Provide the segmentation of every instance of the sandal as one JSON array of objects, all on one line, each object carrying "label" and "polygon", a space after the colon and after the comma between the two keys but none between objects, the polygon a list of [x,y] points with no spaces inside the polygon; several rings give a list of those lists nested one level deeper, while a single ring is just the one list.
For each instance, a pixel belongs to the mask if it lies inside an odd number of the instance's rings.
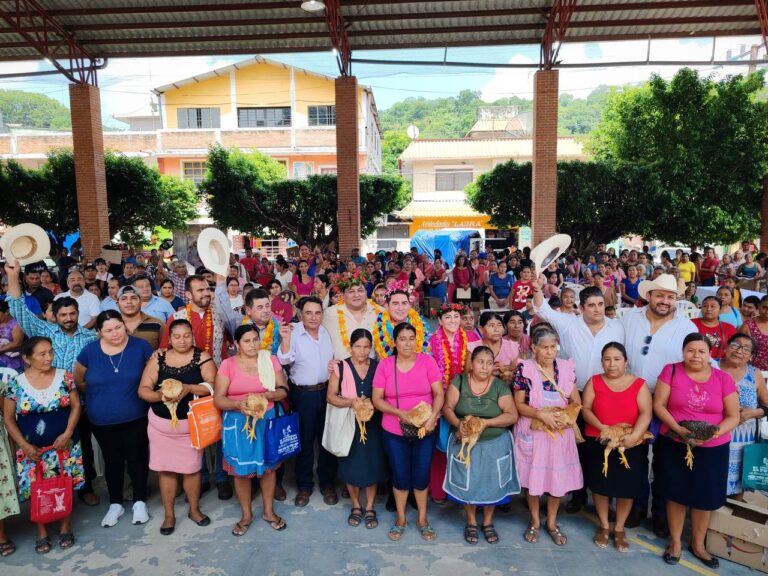
[{"label": "sandal", "polygon": [[71,533],[61,533],[59,536],[58,544],[61,550],[67,549],[71,547],[75,544],[75,536]]},{"label": "sandal", "polygon": [[593,543],[599,548],[604,549],[608,547],[610,530],[607,528],[598,527],[593,538]]},{"label": "sandal", "polygon": [[625,553],[629,552],[630,548],[628,540],[625,531],[613,531],[614,542],[614,546],[617,551]]},{"label": "sandal", "polygon": [[472,525],[466,524],[464,530],[464,538],[467,543],[472,545],[476,545],[479,541],[478,534],[478,530],[476,525]]},{"label": "sandal", "polygon": [[480,527],[486,540],[490,544],[495,544],[499,542],[499,537],[497,532],[495,529],[493,524],[485,525]]},{"label": "sandal", "polygon": [[285,523],[284,519],[279,516],[277,516],[272,520],[262,517],[263,520],[271,526],[274,530],[278,531],[282,531],[287,528],[287,524]]},{"label": "sandal", "polygon": [[16,550],[16,545],[12,540],[8,540],[4,542],[0,542],[0,557],[6,557],[12,555]]},{"label": "sandal", "polygon": [[399,541],[404,533],[407,523],[403,525],[393,524],[390,529],[388,535],[389,539],[393,541]]},{"label": "sandal", "polygon": [[559,526],[557,524],[554,529],[546,528],[546,530],[549,535],[554,543],[558,546],[564,546],[567,542],[567,538],[560,530]]},{"label": "sandal", "polygon": [[39,554],[46,554],[50,552],[52,547],[49,537],[44,537],[35,541],[35,552]]},{"label": "sandal", "polygon": [[242,536],[246,534],[252,522],[244,523],[240,521],[235,524],[235,526],[232,530],[232,535],[238,537]]},{"label": "sandal", "polygon": [[364,514],[365,524],[366,529],[374,529],[378,527],[378,521],[376,511],[373,509],[369,510],[366,510]]},{"label": "sandal", "polygon": [[428,522],[425,526],[417,526],[423,539],[428,542],[433,542],[436,538],[436,531],[431,526]]},{"label": "sandal", "polygon": [[348,518],[348,524],[353,527],[356,527],[360,525],[363,519],[363,510],[358,507],[353,507],[350,514]]},{"label": "sandal", "polygon": [[524,534],[524,538],[527,542],[532,544],[537,542],[538,540],[540,528],[538,527],[534,527],[531,523],[528,527]]}]

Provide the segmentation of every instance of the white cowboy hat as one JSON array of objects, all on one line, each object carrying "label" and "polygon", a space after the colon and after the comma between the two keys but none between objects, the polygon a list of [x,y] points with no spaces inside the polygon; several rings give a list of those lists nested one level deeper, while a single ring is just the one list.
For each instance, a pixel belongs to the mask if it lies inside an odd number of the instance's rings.
[{"label": "white cowboy hat", "polygon": [[31,223],[24,223],[13,227],[6,231],[0,240],[0,247],[7,258],[11,254],[22,265],[37,262],[45,258],[49,257],[50,249],[50,239],[47,233],[40,227]]},{"label": "white cowboy hat", "polygon": [[216,274],[227,277],[229,262],[230,244],[226,235],[221,231],[215,228],[206,228],[198,235],[197,244],[198,255],[205,268]]},{"label": "white cowboy hat", "polygon": [[555,260],[567,250],[571,243],[571,237],[566,234],[557,234],[538,244],[530,253],[530,259],[534,265],[536,274],[541,274],[548,265]]},{"label": "white cowboy hat", "polygon": [[662,274],[654,280],[645,280],[641,282],[638,287],[638,293],[640,297],[645,300],[648,300],[647,296],[649,292],[655,290],[672,292],[679,296],[680,294],[677,280],[670,274]]}]

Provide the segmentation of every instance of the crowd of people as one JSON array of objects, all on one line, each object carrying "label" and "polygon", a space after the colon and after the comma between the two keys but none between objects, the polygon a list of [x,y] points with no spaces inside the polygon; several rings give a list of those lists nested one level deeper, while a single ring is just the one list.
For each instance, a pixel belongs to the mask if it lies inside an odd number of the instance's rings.
[{"label": "crowd of people", "polygon": [[[4,296],[0,302],[0,366],[15,371],[3,391],[3,422],[12,446],[0,441],[0,518],[18,513],[43,462],[43,478],[69,474],[82,504],[96,506],[93,436],[100,447],[109,502],[101,525],[114,527],[124,513],[124,475],[131,479],[133,524],[149,521],[146,497],[149,472],[158,473],[163,507],[162,535],[174,533],[179,478],[188,503],[187,518],[202,528],[212,523],[200,507],[200,495],[215,486],[221,500],[237,497],[241,515],[231,531],[236,538],[245,535],[253,521],[252,492],[260,488],[263,520],[277,532],[289,528],[274,504],[287,500],[283,464],[267,457],[266,427],[280,413],[298,414],[300,450],[295,457],[295,507],[306,507],[317,487],[326,505],[338,504],[337,483],[350,500],[349,526],[378,527],[377,497],[383,493],[394,516],[386,535],[397,542],[407,530],[409,499],[416,510],[416,530],[426,542],[438,537],[429,519],[429,506],[453,501],[464,507],[464,541],[498,543],[494,512],[508,507],[512,496],[524,493],[530,520],[522,538],[533,545],[543,531],[559,547],[569,540],[558,521],[561,500],[570,494],[565,512],[578,512],[592,495],[599,521],[593,544],[626,552],[630,546],[626,531],[651,517],[654,533],[669,540],[663,558],[670,565],[680,561],[686,510],[692,510],[689,552],[710,568],[719,562],[706,551],[704,540],[711,513],[729,496],[740,498],[743,447],[755,441],[768,401],[762,370],[768,370],[768,298],[741,297],[740,286],[760,287],[766,257],[747,246],[718,260],[711,249],[663,253],[657,266],[647,251],[612,252],[603,245],[583,260],[574,251],[536,271],[529,250],[459,254],[449,266],[438,249],[434,254],[383,252],[363,256],[355,249],[344,262],[332,251],[301,245],[296,260],[278,256],[273,262],[247,249],[243,257],[231,254],[228,277],[161,254],[129,254],[120,265],[59,259],[58,276],[39,263],[22,267],[9,256],[2,271]],[[356,409],[369,400],[374,410],[364,432],[357,428],[347,455],[334,456],[323,443],[327,406]],[[221,440],[205,451],[193,447],[187,418],[190,400],[210,396],[223,415]],[[692,320],[677,309],[682,299],[695,303],[696,282],[718,289],[701,301],[701,317]],[[67,549],[76,543],[75,529],[66,517],[59,528],[57,546]],[[48,525],[37,523],[35,550],[43,555],[53,547]],[[16,550],[0,519],[0,556]],[[685,423],[707,422],[711,432],[705,439]],[[263,402],[263,417],[253,421],[253,395]],[[180,384],[169,399],[162,384],[172,378]],[[433,331],[421,311],[427,311],[438,321]],[[649,450],[654,481],[649,483]]]}]

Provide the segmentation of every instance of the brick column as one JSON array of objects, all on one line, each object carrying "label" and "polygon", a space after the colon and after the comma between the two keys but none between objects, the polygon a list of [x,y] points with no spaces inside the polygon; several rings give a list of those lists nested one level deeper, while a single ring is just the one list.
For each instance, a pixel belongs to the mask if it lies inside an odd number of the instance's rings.
[{"label": "brick column", "polygon": [[358,85],[355,77],[338,77],[335,82],[336,124],[337,182],[339,245],[339,253],[344,259],[349,256],[352,248],[359,248],[361,243],[360,217],[358,137]]},{"label": "brick column", "polygon": [[99,89],[95,86],[84,84],[70,84],[70,100],[79,220],[82,247],[85,257],[91,260],[100,256],[102,246],[110,242],[106,181],[105,176],[104,151]]},{"label": "brick column", "polygon": [[534,82],[532,199],[532,215],[531,219],[532,235],[532,245],[534,246],[556,233],[557,166],[557,127],[559,74],[557,70],[540,70],[535,73]]}]

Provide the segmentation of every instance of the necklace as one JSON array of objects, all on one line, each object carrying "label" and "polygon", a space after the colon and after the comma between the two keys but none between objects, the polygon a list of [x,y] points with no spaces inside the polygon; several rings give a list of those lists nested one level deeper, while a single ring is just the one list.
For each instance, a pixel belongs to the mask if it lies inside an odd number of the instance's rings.
[{"label": "necklace", "polygon": [[[213,339],[213,327],[212,308],[210,305],[204,312],[203,317],[204,331],[205,329],[203,346],[200,347],[205,351],[211,354],[213,353],[212,349]],[[192,322],[192,306],[188,303],[186,306],[187,321]],[[199,347],[199,343],[197,343]]]},{"label": "necklace", "polygon": [[472,389],[472,383],[473,379],[471,375],[468,377],[469,382],[470,390],[475,399],[481,399],[479,398],[485,395],[492,381],[492,378],[486,383],[481,391],[477,393]]},{"label": "necklace", "polygon": [[121,350],[120,356],[118,360],[117,367],[114,363],[111,355],[107,354],[107,357],[110,363],[114,370],[114,373],[118,373],[120,364],[121,364],[125,348],[123,348],[122,352]]}]

